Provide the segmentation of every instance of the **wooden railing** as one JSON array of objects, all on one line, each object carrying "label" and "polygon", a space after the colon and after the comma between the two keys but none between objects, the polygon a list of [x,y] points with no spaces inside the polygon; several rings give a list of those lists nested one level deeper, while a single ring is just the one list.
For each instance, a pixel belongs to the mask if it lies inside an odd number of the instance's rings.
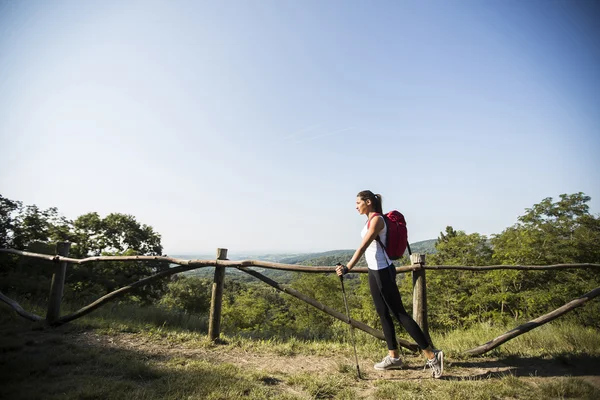
[{"label": "wooden railing", "polygon": [[[384,340],[383,333],[359,321],[353,319],[289,287],[281,285],[250,267],[309,273],[335,273],[335,266],[304,266],[249,260],[237,261],[227,260],[227,249],[217,249],[216,260],[190,260],[159,256],[102,256],[77,259],[68,257],[70,243],[57,243],[57,255],[47,255],[11,249],[0,249],[0,252],[38,259],[53,261],[55,265],[52,278],[48,308],[45,318],[26,311],[15,301],[0,293],[0,300],[6,303],[19,315],[31,321],[42,321],[52,326],[60,325],[81,317],[136,288],[177,273],[205,267],[215,267],[210,310],[208,334],[211,340],[217,340],[220,334],[221,309],[226,267],[232,267],[249,274],[276,289],[299,299],[326,313],[355,327],[379,339]],[[64,288],[67,264],[118,261],[124,262],[141,261],[167,262],[178,266],[164,270],[107,294],[69,315],[60,316],[60,307]],[[523,270],[540,270],[586,268],[600,268],[600,264],[562,264],[539,266],[510,265],[474,266],[426,265],[424,254],[411,254],[411,265],[396,267],[397,272],[412,272],[413,284],[413,318],[423,330],[428,340],[432,343],[429,333],[427,315],[426,270],[457,270],[486,271],[502,269]],[[482,345],[465,351],[468,355],[480,355],[520,335],[555,319],[600,295],[600,288],[597,288],[551,312],[519,326]],[[418,350],[418,345],[399,338],[400,345],[413,351]],[[351,273],[368,273],[368,268],[352,268]]]}]

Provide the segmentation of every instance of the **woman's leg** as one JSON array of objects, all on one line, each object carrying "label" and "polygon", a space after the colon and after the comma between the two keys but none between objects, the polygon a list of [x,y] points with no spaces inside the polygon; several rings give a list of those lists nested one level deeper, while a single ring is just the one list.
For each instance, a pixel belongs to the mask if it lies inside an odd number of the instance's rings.
[{"label": "woman's leg", "polygon": [[376,278],[377,271],[369,270],[368,277],[370,290],[375,306],[375,308],[380,318],[385,339],[389,350],[392,351],[397,351],[398,347],[392,318],[389,313],[388,307],[385,302]]},{"label": "woman's leg", "polygon": [[400,294],[395,280],[396,272],[393,265],[385,269],[377,271],[383,299],[393,316],[395,316],[419,346],[428,360],[426,365],[431,368],[433,378],[440,378],[443,374],[443,365],[444,355],[442,351],[433,351],[423,332],[416,322],[409,316],[403,306]]},{"label": "woman's leg", "polygon": [[380,292],[384,302],[391,313],[399,321],[409,334],[416,342],[422,350],[427,350],[426,353],[431,352],[429,344],[423,332],[417,323],[409,316],[404,307],[401,298],[395,279],[396,273],[393,265],[385,269],[376,271],[378,275],[378,283],[380,286]]}]

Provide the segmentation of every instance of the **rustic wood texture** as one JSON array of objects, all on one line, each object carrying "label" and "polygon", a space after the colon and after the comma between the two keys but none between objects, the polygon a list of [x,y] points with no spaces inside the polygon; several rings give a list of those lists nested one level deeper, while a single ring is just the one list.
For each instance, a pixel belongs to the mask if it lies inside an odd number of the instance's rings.
[{"label": "rustic wood texture", "polygon": [[[220,328],[222,304],[222,298],[224,286],[225,266],[215,266],[214,277],[212,288],[211,302],[209,318],[209,339],[214,341],[220,338]],[[218,260],[225,260],[227,257],[227,249],[218,248],[216,256]]]},{"label": "rustic wood texture", "polygon": [[425,269],[421,268],[417,268],[418,266],[423,267],[425,264],[425,255],[423,254],[415,253],[410,256],[411,261],[415,267],[412,273],[413,287],[413,318],[423,332],[429,344],[433,347],[433,344],[428,329],[427,306],[426,283],[426,278]]},{"label": "rustic wood texture", "polygon": [[43,321],[44,319],[42,317],[26,311],[15,301],[9,298],[0,292],[0,301],[2,301],[11,307],[16,313],[22,317],[34,322]]},{"label": "rustic wood texture", "polygon": [[600,287],[599,287],[568,303],[553,311],[517,327],[509,331],[482,345],[466,351],[464,353],[471,355],[481,355],[518,336],[547,323],[576,308],[581,306],[590,300],[600,295]]},{"label": "rustic wood texture", "polygon": [[[46,317],[47,324],[52,324],[60,317],[60,308],[64,290],[67,265],[66,261],[61,261],[56,265],[54,267],[55,269],[52,276],[48,306]],[[57,256],[67,257],[70,249],[71,243],[67,242],[57,242]]]},{"label": "rustic wood texture", "polygon": [[[79,259],[57,256],[52,256],[11,249],[0,249],[1,252],[58,262],[64,262],[76,264],[83,264],[93,262],[116,261],[130,262],[137,261],[162,261],[180,265],[203,267],[221,266],[228,267],[261,267],[261,268],[314,273],[335,273],[336,266],[306,266],[249,260],[234,261],[222,260],[191,260],[162,256],[102,256]],[[522,270],[541,270],[587,268],[600,268],[600,264],[583,263],[579,264],[561,264],[541,266],[507,265],[478,266],[428,265],[412,265],[396,267],[396,272],[408,272],[420,269],[433,270],[464,270],[481,271],[505,269]],[[355,267],[349,273],[367,273],[369,268],[361,267]]]}]

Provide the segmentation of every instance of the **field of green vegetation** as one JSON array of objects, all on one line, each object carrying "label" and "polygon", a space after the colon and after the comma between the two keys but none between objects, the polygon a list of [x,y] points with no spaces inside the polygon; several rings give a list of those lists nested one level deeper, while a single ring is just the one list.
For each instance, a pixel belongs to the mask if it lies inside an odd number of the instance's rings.
[{"label": "field of green vegetation", "polygon": [[[553,322],[510,341],[481,357],[467,358],[462,352],[481,344],[522,323],[549,312],[600,285],[600,268],[540,271],[498,270],[484,272],[464,271],[427,271],[428,318],[435,347],[445,350],[447,361],[445,376],[440,380],[431,380],[420,355],[404,352],[406,367],[399,371],[376,372],[371,366],[386,354],[385,344],[357,330],[357,348],[363,379],[357,379],[347,325],[300,301],[267,286],[228,268],[226,275],[222,314],[222,342],[210,343],[206,337],[212,280],[209,276],[181,274],[142,287],[78,320],[55,329],[24,321],[8,306],[0,302],[0,398],[15,399],[164,399],[305,398],[392,399],[396,398],[475,399],[600,398],[600,302],[596,299]],[[434,251],[428,251],[428,265],[546,265],[564,263],[600,264],[600,217],[589,213],[589,197],[578,193],[545,199],[524,212],[517,222],[492,238],[447,227],[434,242]],[[0,248],[14,248],[54,255],[56,241],[72,241],[70,256],[77,258],[99,255],[162,255],[160,235],[130,215],[112,214],[102,218],[96,213],[85,214],[69,222],[54,209],[42,210],[0,196]],[[171,266],[166,262],[97,263],[68,266],[62,314],[69,313],[107,293]],[[44,316],[53,263],[0,253],[0,291],[32,312]],[[339,280],[332,274],[285,273],[273,278],[334,309],[345,310]],[[349,274],[345,282],[352,317],[380,330],[364,274]],[[284,262],[306,265],[331,265],[349,260],[352,250],[297,256]],[[398,282],[407,310],[412,310],[412,283],[410,275],[399,275]],[[397,332],[408,340],[401,328]]]},{"label": "field of green vegetation", "polygon": [[434,342],[447,353],[445,376],[440,380],[431,379],[421,356],[406,351],[403,356],[407,368],[396,371],[376,372],[371,366],[385,354],[385,344],[357,330],[357,348],[362,379],[357,379],[352,348],[346,335],[338,339],[306,340],[290,337],[251,338],[246,335],[223,335],[221,343],[215,344],[206,339],[206,320],[151,307],[123,305],[103,309],[71,324],[54,329],[22,321],[5,309],[0,311],[0,399],[237,399],[243,397],[258,399],[464,399],[600,399],[600,334],[597,330],[561,323],[548,324],[532,334],[523,335],[483,357],[467,358],[461,352],[504,331],[507,327],[477,324],[468,328],[432,334]]}]

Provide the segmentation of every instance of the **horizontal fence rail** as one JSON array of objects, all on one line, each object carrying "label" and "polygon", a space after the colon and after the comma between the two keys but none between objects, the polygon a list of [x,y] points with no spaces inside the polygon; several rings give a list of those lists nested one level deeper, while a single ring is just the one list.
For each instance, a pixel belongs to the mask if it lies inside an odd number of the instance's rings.
[{"label": "horizontal fence rail", "polygon": [[[337,270],[335,266],[300,266],[293,264],[289,264],[249,260],[232,261],[228,260],[191,260],[162,256],[98,256],[79,259],[41,254],[11,249],[0,249],[0,252],[57,262],[64,262],[74,264],[82,264],[94,262],[102,262],[117,261],[122,262],[151,261],[166,262],[180,265],[191,266],[195,268],[220,266],[236,268],[241,267],[258,267],[286,271],[324,273],[333,273]],[[536,266],[518,265],[465,266],[445,265],[429,265],[415,264],[396,267],[396,272],[411,272],[419,269],[432,270],[460,270],[483,271],[506,269],[511,270],[542,270],[588,268],[600,268],[600,264],[583,263],[581,264],[561,264]],[[348,273],[368,273],[368,267],[355,267]]]},{"label": "horizontal fence rail", "polygon": [[[226,267],[235,268],[249,274],[276,289],[299,299],[314,307],[383,341],[383,333],[324,305],[317,301],[291,288],[280,284],[252,269],[250,267],[307,273],[335,273],[336,266],[307,266],[250,260],[232,261],[226,259],[227,249],[217,249],[217,257],[213,260],[189,260],[164,256],[99,256],[80,259],[68,257],[69,243],[59,243],[59,255],[48,255],[12,249],[0,249],[0,253],[4,253],[55,262],[56,266],[52,281],[49,309],[46,319],[26,311],[15,301],[0,293],[0,300],[7,304],[20,316],[34,322],[42,321],[54,326],[66,323],[85,315],[114,299],[120,297],[136,288],[178,273],[206,267],[215,267],[215,277],[212,290],[209,333],[211,341],[219,338],[222,293],[224,282],[224,271]],[[81,264],[112,261],[125,262],[162,262],[179,265],[162,271],[107,294],[69,315],[59,316],[60,304],[65,277],[64,270],[68,264]],[[411,265],[395,267],[397,272],[413,272],[413,317],[429,339],[427,319],[426,270],[465,270],[469,271],[514,270],[554,270],[584,268],[600,268],[600,264],[587,263],[581,264],[560,264],[535,266],[517,265],[466,266],[444,265],[426,265],[424,254],[412,254]],[[464,351],[468,355],[479,355],[487,352],[507,341],[555,319],[600,295],[600,288],[597,288],[547,314],[519,326],[480,346]],[[400,345],[413,351],[418,351],[417,344],[398,339]],[[368,268],[355,266],[350,273],[368,273]]]}]

